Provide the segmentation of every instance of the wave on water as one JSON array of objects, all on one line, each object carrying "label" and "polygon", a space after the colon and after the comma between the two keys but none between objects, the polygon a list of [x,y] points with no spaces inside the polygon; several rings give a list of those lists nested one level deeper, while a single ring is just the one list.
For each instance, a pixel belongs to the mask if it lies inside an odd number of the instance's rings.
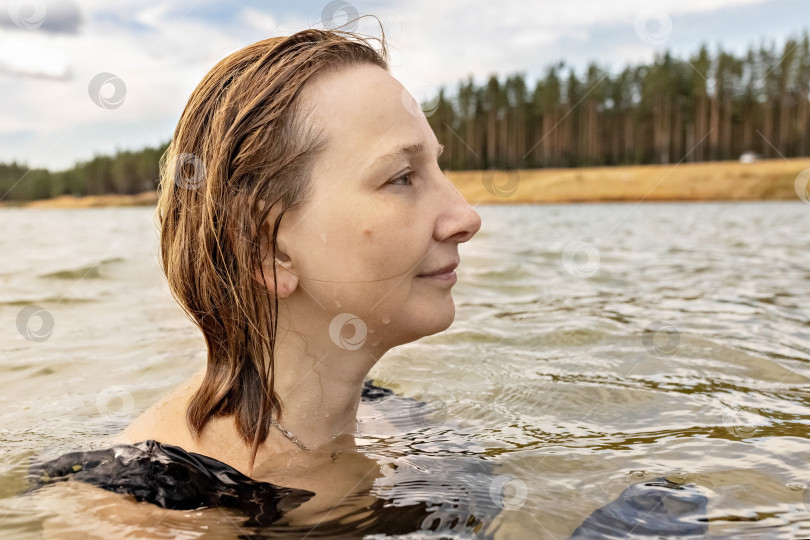
[{"label": "wave on water", "polygon": [[60,279],[67,280],[90,279],[102,279],[108,277],[105,273],[104,270],[114,263],[123,262],[125,259],[121,257],[112,257],[114,258],[104,259],[97,264],[82,266],[77,268],[60,270],[37,276],[46,279]]},{"label": "wave on water", "polygon": [[99,301],[98,299],[88,298],[58,297],[60,296],[51,296],[47,297],[32,299],[17,299],[5,301],[0,301],[0,306],[16,306],[41,305],[57,303],[64,305],[74,305],[91,303],[95,303]]}]

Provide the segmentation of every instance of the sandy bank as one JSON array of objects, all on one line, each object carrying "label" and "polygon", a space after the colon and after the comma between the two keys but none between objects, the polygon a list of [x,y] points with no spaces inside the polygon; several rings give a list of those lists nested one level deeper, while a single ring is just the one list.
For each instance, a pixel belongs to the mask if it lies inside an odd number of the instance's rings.
[{"label": "sandy bank", "polygon": [[800,172],[810,168],[810,157],[790,160],[769,160],[746,164],[735,161],[633,166],[580,168],[572,169],[538,169],[507,172],[477,171],[447,172],[448,176],[470,202],[493,203],[552,203],[620,201],[701,201],[724,200],[797,200],[796,179]]},{"label": "sandy bank", "polygon": [[149,206],[157,204],[157,191],[147,191],[133,195],[119,195],[115,194],[80,197],[76,197],[67,195],[49,199],[31,201],[23,203],[9,202],[0,202],[0,206],[11,207],[40,208],[82,208],[116,206]]}]

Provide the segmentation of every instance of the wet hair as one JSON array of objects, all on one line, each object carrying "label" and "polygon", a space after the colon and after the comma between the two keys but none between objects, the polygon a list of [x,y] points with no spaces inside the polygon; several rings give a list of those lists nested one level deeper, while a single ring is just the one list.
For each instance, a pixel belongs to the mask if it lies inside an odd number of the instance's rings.
[{"label": "wet hair", "polygon": [[[185,419],[195,441],[213,417],[233,415],[240,438],[252,447],[250,466],[252,470],[259,443],[267,439],[271,418],[281,418],[283,404],[274,389],[274,350],[278,319],[275,263],[273,267],[273,290],[269,291],[261,269],[266,256],[275,261],[277,232],[284,213],[304,206],[312,194],[310,178],[314,161],[329,142],[322,131],[306,115],[301,96],[305,84],[318,75],[367,62],[389,71],[385,38],[366,38],[348,31],[307,29],[288,36],[268,38],[237,51],[217,63],[192,92],[160,164],[160,181],[156,220],[160,233],[160,262],[172,295],[203,334],[207,347],[207,368],[201,385],[189,403]],[[268,218],[272,210],[279,212],[271,227]],[[369,39],[381,43],[380,52],[369,44]]]}]

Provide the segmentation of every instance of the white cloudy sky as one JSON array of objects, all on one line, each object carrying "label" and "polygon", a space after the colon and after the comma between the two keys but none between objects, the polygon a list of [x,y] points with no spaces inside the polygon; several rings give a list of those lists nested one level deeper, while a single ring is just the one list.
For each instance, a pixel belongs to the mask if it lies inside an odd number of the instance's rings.
[{"label": "white cloudy sky", "polygon": [[[210,68],[224,56],[255,41],[312,27],[320,28],[325,1],[115,0],[0,0],[0,162],[19,161],[34,167],[61,169],[94,155],[158,145],[168,140],[191,91]],[[679,55],[693,52],[701,43],[739,51],[766,38],[779,44],[810,27],[810,0],[393,0],[351,3],[360,14],[373,14],[381,20],[390,47],[392,73],[420,100],[430,97],[441,84],[451,90],[470,74],[480,84],[492,73],[502,76],[523,70],[531,81],[559,59],[579,68],[592,59],[611,69],[650,58],[665,47]],[[118,108],[106,109],[95,104],[88,93],[90,82],[99,73],[113,73],[127,86],[124,100]],[[380,36],[374,20],[365,19],[356,31]],[[636,33],[637,23],[651,17],[646,42]],[[101,91],[109,95],[114,88],[107,84]]]}]

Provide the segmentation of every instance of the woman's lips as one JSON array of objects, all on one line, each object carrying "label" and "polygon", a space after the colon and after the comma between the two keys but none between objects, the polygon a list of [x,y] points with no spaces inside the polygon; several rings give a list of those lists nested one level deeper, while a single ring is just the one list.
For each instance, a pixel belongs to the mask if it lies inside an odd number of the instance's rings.
[{"label": "woman's lips", "polygon": [[460,262],[459,260],[455,260],[455,261],[443,267],[442,267],[435,271],[419,275],[418,277],[426,277],[438,275],[443,274],[448,274],[454,271],[457,266],[458,266]]},{"label": "woman's lips", "polygon": [[447,272],[437,274],[429,275],[420,275],[416,277],[437,281],[446,284],[453,284],[457,282],[457,277],[456,272],[452,270]]}]

